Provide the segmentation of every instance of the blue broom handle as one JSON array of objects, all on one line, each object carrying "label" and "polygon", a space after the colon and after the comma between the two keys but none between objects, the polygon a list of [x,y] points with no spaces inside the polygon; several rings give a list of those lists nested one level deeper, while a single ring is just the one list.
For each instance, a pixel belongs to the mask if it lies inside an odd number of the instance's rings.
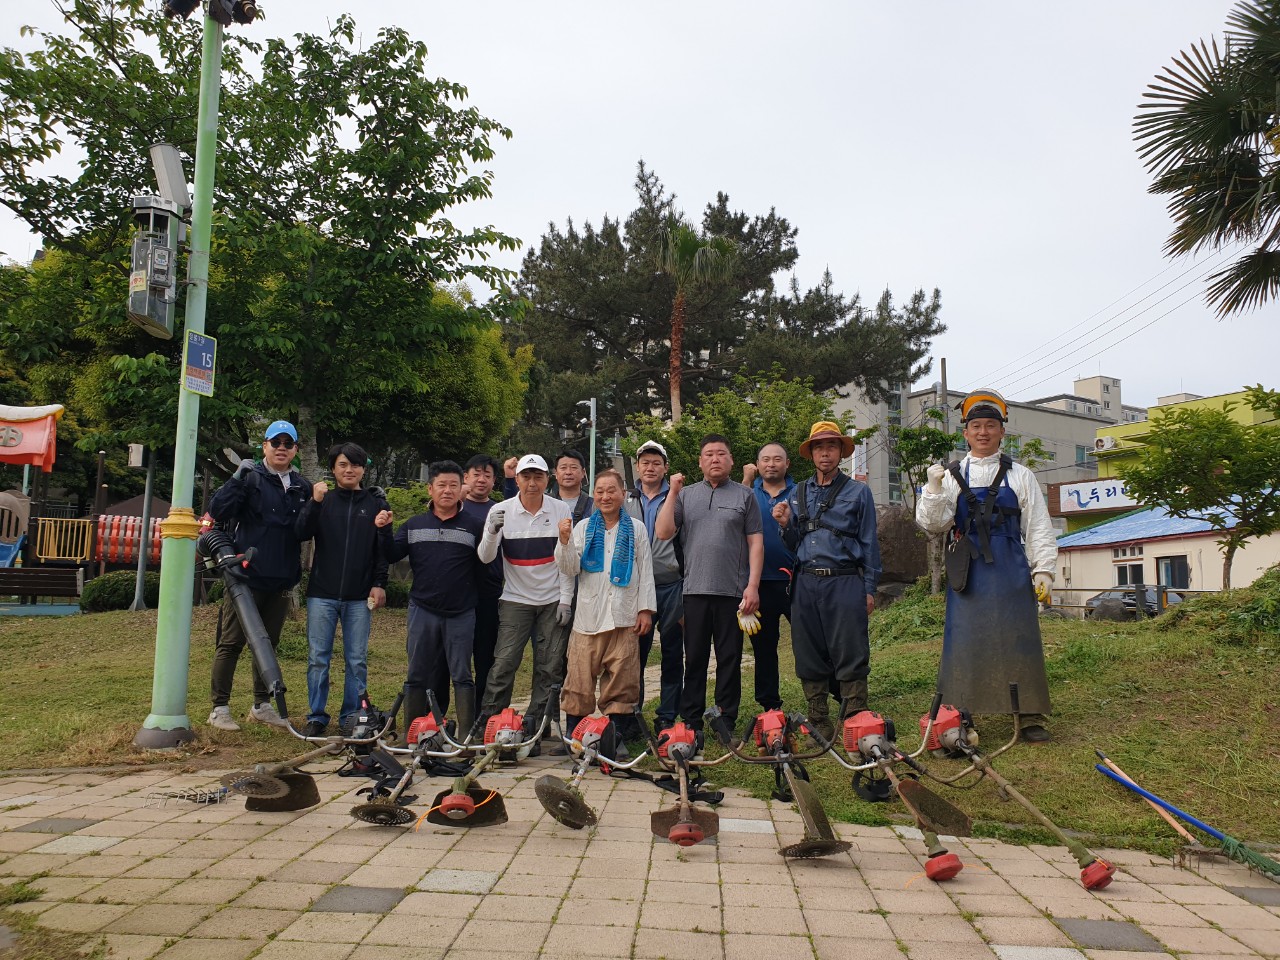
[{"label": "blue broom handle", "polygon": [[1209,826],[1196,818],[1177,808],[1155,795],[1140,787],[1131,781],[1127,780],[1101,764],[1095,764],[1095,769],[1143,797],[1182,819],[1220,841],[1226,841],[1226,837],[1223,833]]}]

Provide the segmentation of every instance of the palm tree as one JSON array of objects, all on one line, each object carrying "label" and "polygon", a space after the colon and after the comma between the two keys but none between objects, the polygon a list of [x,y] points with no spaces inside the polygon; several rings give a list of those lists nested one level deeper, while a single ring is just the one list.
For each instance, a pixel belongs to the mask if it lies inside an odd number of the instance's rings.
[{"label": "palm tree", "polygon": [[1154,179],[1149,192],[1169,195],[1168,208],[1176,224],[1164,248],[1173,255],[1239,242],[1255,246],[1211,277],[1207,297],[1221,316],[1259,306],[1280,292],[1280,96],[1280,0],[1244,0],[1228,16],[1225,49],[1203,41],[1180,54],[1149,87],[1133,124],[1139,153]]},{"label": "palm tree", "polygon": [[669,227],[661,242],[658,257],[658,269],[674,278],[676,289],[671,318],[669,379],[672,423],[678,423],[682,414],[681,390],[683,354],[683,339],[686,317],[687,292],[696,284],[725,280],[731,275],[738,247],[732,240],[721,237],[704,237],[687,225],[676,223]]}]

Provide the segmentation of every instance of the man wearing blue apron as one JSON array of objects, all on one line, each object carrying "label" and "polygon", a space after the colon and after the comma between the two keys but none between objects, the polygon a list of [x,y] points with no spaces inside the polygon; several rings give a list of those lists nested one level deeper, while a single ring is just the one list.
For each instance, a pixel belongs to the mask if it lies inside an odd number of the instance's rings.
[{"label": "man wearing blue apron", "polygon": [[1039,744],[1051,739],[1042,718],[1051,711],[1036,599],[1048,600],[1057,556],[1056,539],[1035,474],[1000,451],[1008,416],[1007,404],[995,390],[981,389],[968,394],[959,405],[969,455],[947,468],[935,464],[928,467],[928,480],[916,507],[916,521],[929,534],[947,533],[948,583],[944,641],[938,684],[944,701],[978,715],[1011,712],[1009,683],[1017,683],[1024,740]]}]

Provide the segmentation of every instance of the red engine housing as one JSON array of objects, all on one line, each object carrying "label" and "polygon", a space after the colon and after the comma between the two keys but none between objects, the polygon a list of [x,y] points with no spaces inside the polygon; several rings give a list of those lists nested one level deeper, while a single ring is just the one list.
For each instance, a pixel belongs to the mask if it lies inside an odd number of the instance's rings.
[{"label": "red engine housing", "polygon": [[778,746],[787,743],[787,719],[785,714],[780,708],[761,713],[756,720],[753,734],[756,745],[764,753],[773,753]]},{"label": "red engine housing", "polygon": [[663,731],[659,737],[658,756],[665,759],[670,759],[673,753],[682,753],[687,757],[694,756],[697,733],[681,721]]},{"label": "red engine housing", "polygon": [[429,739],[437,735],[440,731],[439,727],[436,722],[434,716],[429,714],[413,719],[407,733],[407,741],[410,745],[419,743],[424,739]]},{"label": "red engine housing", "polygon": [[[943,749],[954,749],[955,744],[963,737],[963,729],[966,724],[966,719],[962,711],[949,704],[942,704],[938,712],[925,747],[931,751]],[[920,718],[920,730],[922,737],[929,726],[929,719],[927,714]]]},{"label": "red engine housing", "polygon": [[509,707],[490,717],[486,725],[484,739],[485,744],[500,743],[504,745],[516,745],[523,739],[524,725],[524,717],[513,708]]},{"label": "red engine housing", "polygon": [[875,711],[863,710],[845,719],[843,726],[843,740],[845,751],[854,756],[873,757],[873,747],[878,747],[883,755],[887,756],[894,750],[892,745],[896,738],[893,722]]},{"label": "red engine housing", "polygon": [[608,729],[611,722],[610,718],[606,716],[595,717],[590,716],[582,718],[571,733],[571,738],[581,743],[586,747],[598,744]]}]

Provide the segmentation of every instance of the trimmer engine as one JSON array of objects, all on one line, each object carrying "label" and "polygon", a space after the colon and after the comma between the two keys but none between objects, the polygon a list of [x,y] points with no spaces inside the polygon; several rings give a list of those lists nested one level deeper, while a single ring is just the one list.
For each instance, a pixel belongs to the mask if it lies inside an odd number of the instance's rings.
[{"label": "trimmer engine", "polygon": [[681,721],[663,731],[658,738],[658,757],[674,760],[678,757],[682,757],[686,760],[691,759],[696,753],[696,732]]},{"label": "trimmer engine", "polygon": [[786,715],[780,708],[762,713],[757,717],[754,727],[754,740],[761,753],[774,754],[780,749],[792,753],[792,746]]},{"label": "trimmer engine", "polygon": [[895,750],[896,731],[892,720],[884,718],[881,714],[865,709],[844,720],[843,731],[844,749],[852,755],[858,755],[868,760],[892,756]]},{"label": "trimmer engine", "polygon": [[[948,704],[943,704],[939,709],[928,737],[926,746],[935,756],[957,756],[965,753],[965,747],[974,748],[978,743],[978,735],[972,724],[971,716],[967,710],[958,709]],[[929,726],[929,717],[926,713],[920,720],[920,729],[922,737]]]},{"label": "trimmer engine", "polygon": [[525,740],[524,717],[513,708],[509,707],[490,717],[485,728],[484,741],[486,745],[496,744],[503,749],[513,749],[521,745]]},{"label": "trimmer engine", "polygon": [[[358,712],[353,722],[350,736],[354,739],[367,739],[372,737],[386,726],[389,716],[374,705],[370,699],[368,693],[360,695]],[[359,756],[367,756],[372,748],[372,744],[356,744],[352,746],[353,752]],[[388,732],[394,740],[394,729]]]},{"label": "trimmer engine", "polygon": [[589,716],[583,718],[571,732],[571,739],[582,746],[583,751],[590,750],[601,756],[612,757],[616,752],[616,728],[608,716]]},{"label": "trimmer engine", "polygon": [[444,741],[441,731],[433,715],[428,714],[414,719],[410,725],[407,734],[408,745],[422,747],[432,750],[442,749]]}]

